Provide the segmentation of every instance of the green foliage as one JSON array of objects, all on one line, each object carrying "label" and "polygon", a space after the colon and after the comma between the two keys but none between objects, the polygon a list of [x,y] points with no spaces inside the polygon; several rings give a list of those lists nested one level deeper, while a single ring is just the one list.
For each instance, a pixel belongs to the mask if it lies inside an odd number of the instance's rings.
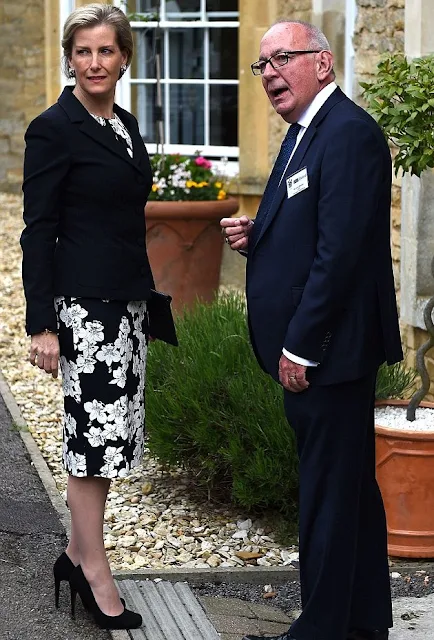
[{"label": "green foliage", "polygon": [[198,153],[193,157],[184,156],[177,154],[170,154],[163,156],[157,153],[150,159],[153,173],[153,185],[149,200],[179,201],[198,201],[221,200],[227,197],[223,185],[222,178],[213,173],[211,162]]},{"label": "green foliage", "polygon": [[403,363],[400,362],[390,366],[383,364],[379,369],[376,382],[376,390],[375,395],[377,400],[396,398],[404,398],[414,383],[416,378],[416,371],[410,369],[406,369]]},{"label": "green foliage", "polygon": [[[151,454],[169,466],[181,466],[189,470],[199,484],[221,500],[230,500],[246,508],[278,510],[293,522],[296,511],[298,486],[296,445],[294,435],[285,418],[280,387],[258,367],[250,346],[246,324],[244,297],[232,294],[220,297],[210,305],[199,304],[192,310],[186,310],[176,323],[180,346],[176,349],[157,341],[149,346],[146,397],[146,419]],[[401,397],[414,378],[399,364],[392,367],[382,366],[377,380],[377,397]],[[285,537],[294,532],[285,530]]]},{"label": "green foliage", "polygon": [[403,54],[394,54],[379,62],[376,78],[373,83],[361,83],[363,94],[368,104],[368,109],[375,118],[389,140],[395,144],[399,150],[395,160],[395,168],[419,176],[425,169],[434,167],[434,82],[434,55],[408,61]]},{"label": "green foliage", "polygon": [[294,436],[284,416],[281,388],[258,368],[250,346],[246,325],[244,298],[236,295],[221,296],[211,305],[199,304],[192,310],[188,310],[177,321],[177,329],[180,345],[177,350],[157,342],[150,345],[147,376],[146,407],[146,420],[151,453],[168,465],[180,465],[194,473],[198,483],[225,500],[230,499],[246,508],[272,508],[282,510],[288,515],[294,512],[298,487],[296,450]]},{"label": "green foliage", "polygon": [[134,12],[130,12],[126,14],[129,21],[132,22],[159,22],[159,16],[158,12],[150,12],[142,13]]}]

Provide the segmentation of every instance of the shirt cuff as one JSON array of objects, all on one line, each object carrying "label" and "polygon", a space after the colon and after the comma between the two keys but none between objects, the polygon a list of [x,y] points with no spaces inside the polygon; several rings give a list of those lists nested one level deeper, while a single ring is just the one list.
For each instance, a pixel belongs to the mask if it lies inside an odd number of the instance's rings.
[{"label": "shirt cuff", "polygon": [[319,363],[318,362],[302,358],[291,353],[284,348],[283,347],[282,351],[286,358],[297,364],[305,366],[310,366],[315,367],[319,365]]}]

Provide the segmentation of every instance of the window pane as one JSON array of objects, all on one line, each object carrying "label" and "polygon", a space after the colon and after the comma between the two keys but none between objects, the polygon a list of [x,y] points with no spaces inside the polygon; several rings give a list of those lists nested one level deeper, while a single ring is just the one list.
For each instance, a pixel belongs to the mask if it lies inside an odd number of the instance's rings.
[{"label": "window pane", "polygon": [[191,144],[204,145],[204,87],[196,85],[172,85],[170,88],[170,144]]},{"label": "window pane", "polygon": [[170,77],[178,79],[202,79],[204,76],[204,34],[203,29],[177,29],[169,31],[169,45]]},{"label": "window pane", "polygon": [[169,20],[177,21],[186,20],[199,20],[201,16],[200,11],[200,0],[165,0],[166,19]]},{"label": "window pane", "polygon": [[[131,84],[131,110],[138,120],[139,128],[141,134],[145,142],[156,142],[156,128],[157,124],[155,118],[156,88],[156,84],[149,85],[137,84]],[[164,86],[162,86],[162,100],[164,106]]]},{"label": "window pane", "polygon": [[[216,20],[238,20],[238,0],[206,0],[206,9],[209,21]],[[215,15],[221,12],[231,14],[233,15],[220,15],[222,16]]]},{"label": "window pane", "polygon": [[209,62],[211,79],[238,79],[238,30],[234,28],[221,29],[213,28],[209,28],[210,48],[210,55]]},{"label": "window pane", "polygon": [[210,144],[217,146],[238,146],[238,112],[237,108],[238,98],[238,85],[212,85],[210,88]]},{"label": "window pane", "polygon": [[[160,0],[129,0],[127,4],[127,15],[136,14],[142,13],[148,16],[157,16],[160,12]],[[133,16],[134,21],[138,19],[138,16]]]},{"label": "window pane", "polygon": [[[152,29],[133,29],[134,47],[134,54],[131,67],[131,74],[132,78],[138,78],[147,79],[156,77],[155,66],[155,42],[156,30]],[[164,77],[164,55],[163,46],[161,46],[161,77]]]}]

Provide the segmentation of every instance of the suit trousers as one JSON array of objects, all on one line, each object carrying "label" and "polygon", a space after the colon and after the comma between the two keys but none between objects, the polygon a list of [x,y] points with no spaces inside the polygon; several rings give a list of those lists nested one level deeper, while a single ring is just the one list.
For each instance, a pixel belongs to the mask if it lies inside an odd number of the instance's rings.
[{"label": "suit trousers", "polygon": [[291,634],[297,640],[345,640],[350,629],[385,629],[392,626],[392,617],[389,570],[388,566],[386,521],[382,498],[375,476],[375,451],[374,408],[376,371],[360,379],[339,384],[324,386],[310,386],[306,391],[296,394],[285,391],[284,402],[286,417],[296,436],[299,459],[300,497],[299,527],[302,612],[291,628]]}]

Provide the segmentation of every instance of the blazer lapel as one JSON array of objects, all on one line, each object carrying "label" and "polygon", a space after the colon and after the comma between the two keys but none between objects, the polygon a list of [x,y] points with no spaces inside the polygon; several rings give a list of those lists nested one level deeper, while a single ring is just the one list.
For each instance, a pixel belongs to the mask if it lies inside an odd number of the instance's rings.
[{"label": "blazer lapel", "polygon": [[330,110],[339,102],[348,99],[338,86],[314,117],[304,134],[289,163],[284,173],[280,184],[265,220],[263,224],[259,235],[254,245],[253,249],[257,246],[260,240],[269,226],[280,207],[282,201],[286,193],[286,178],[299,169],[306,153],[315,136],[318,127],[322,122]]},{"label": "blazer lapel", "polygon": [[316,133],[316,127],[311,123],[304,134],[289,163],[284,173],[281,181],[268,213],[262,227],[259,235],[255,243],[254,247],[256,247],[266,230],[268,228],[277,212],[286,193],[286,178],[297,170],[300,166],[307,150]]},{"label": "blazer lapel", "polygon": [[138,141],[135,135],[135,128],[131,126],[130,122],[126,121],[125,112],[115,105],[114,110],[121,119],[127,128],[131,136],[133,144],[133,159],[129,156],[122,144],[117,141],[114,136],[107,135],[107,133],[104,129],[87,111],[77,98],[72,93],[72,87],[66,86],[58,101],[70,118],[71,122],[79,124],[80,131],[118,156],[136,168],[141,171],[138,163],[139,157],[139,150]]}]

